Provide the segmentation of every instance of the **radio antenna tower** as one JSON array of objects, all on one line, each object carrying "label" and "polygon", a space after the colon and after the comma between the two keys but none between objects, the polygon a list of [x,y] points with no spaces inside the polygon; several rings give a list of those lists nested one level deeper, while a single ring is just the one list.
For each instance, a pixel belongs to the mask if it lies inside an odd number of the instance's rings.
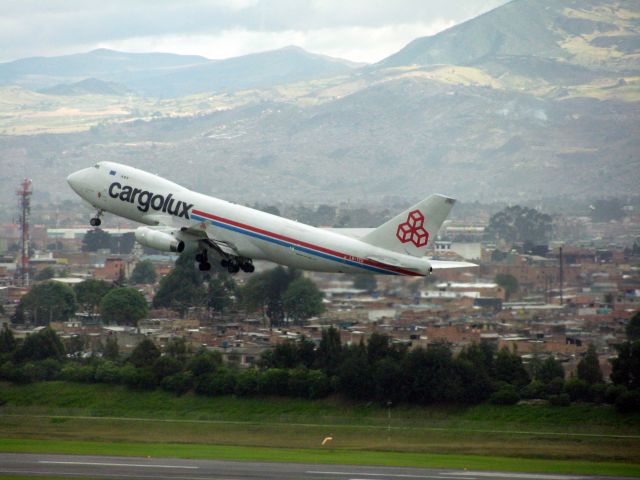
[{"label": "radio antenna tower", "polygon": [[21,235],[21,255],[19,269],[19,277],[21,286],[28,286],[30,282],[29,275],[29,246],[30,242],[29,227],[31,208],[30,203],[32,192],[31,187],[33,182],[29,179],[24,179],[19,190],[17,192],[19,199],[21,211],[20,223]]}]

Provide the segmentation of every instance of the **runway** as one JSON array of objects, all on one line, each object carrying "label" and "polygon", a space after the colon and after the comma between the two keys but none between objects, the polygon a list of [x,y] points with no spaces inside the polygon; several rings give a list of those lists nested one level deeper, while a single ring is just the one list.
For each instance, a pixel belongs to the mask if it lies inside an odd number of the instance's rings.
[{"label": "runway", "polygon": [[578,475],[557,475],[518,473],[391,467],[378,467],[343,465],[255,462],[176,459],[135,457],[118,457],[71,455],[11,454],[0,453],[0,474],[7,474],[33,476],[48,475],[70,478],[82,477],[100,479],[155,479],[198,480],[205,479],[228,480],[253,480],[257,479],[300,480],[442,480],[593,480],[600,478],[613,478]]}]

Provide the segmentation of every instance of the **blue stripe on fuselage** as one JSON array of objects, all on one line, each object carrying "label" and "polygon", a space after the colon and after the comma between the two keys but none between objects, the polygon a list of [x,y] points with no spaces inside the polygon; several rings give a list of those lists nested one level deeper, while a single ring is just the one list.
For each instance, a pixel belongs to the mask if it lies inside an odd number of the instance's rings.
[{"label": "blue stripe on fuselage", "polygon": [[243,234],[285,247],[293,248],[297,250],[330,260],[361,268],[378,273],[389,275],[399,275],[396,273],[356,262],[347,260],[301,246],[296,244],[271,237],[255,232],[214,220],[192,213],[190,218],[200,221],[210,222],[213,225]]}]

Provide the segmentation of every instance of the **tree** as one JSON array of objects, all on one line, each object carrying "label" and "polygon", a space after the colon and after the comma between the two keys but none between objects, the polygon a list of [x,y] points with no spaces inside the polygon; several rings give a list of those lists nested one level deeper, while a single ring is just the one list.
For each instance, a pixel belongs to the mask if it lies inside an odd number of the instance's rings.
[{"label": "tree", "polygon": [[635,389],[640,388],[640,340],[633,342],[625,342],[617,346],[618,356],[611,360],[612,366],[612,371],[610,377],[613,382],[618,385],[622,385],[630,389]]},{"label": "tree", "polygon": [[0,360],[3,355],[12,353],[16,349],[17,344],[12,331],[5,322],[4,326],[0,332]]},{"label": "tree", "polygon": [[28,293],[22,297],[17,307],[13,320],[16,323],[23,323],[27,322],[38,325],[47,325],[52,321],[65,321],[70,317],[75,314],[76,308],[76,300],[74,292],[69,286],[55,281],[48,281],[34,285]]},{"label": "tree", "polygon": [[519,286],[518,281],[513,275],[509,274],[497,274],[495,278],[495,282],[504,289],[505,293],[505,300],[509,300],[511,296],[518,291]]},{"label": "tree", "polygon": [[63,360],[65,353],[64,346],[60,338],[52,328],[48,327],[36,333],[28,335],[16,353],[16,360],[20,362],[37,361],[52,358],[58,360]]},{"label": "tree", "polygon": [[538,374],[538,379],[544,383],[549,384],[553,380],[557,378],[564,379],[564,370],[561,364],[553,357],[549,356],[542,363],[539,369]]},{"label": "tree", "polygon": [[51,266],[47,266],[36,274],[35,279],[37,281],[45,281],[54,278],[55,274],[55,270]]},{"label": "tree", "polygon": [[148,305],[143,295],[135,289],[131,288],[118,288],[110,291],[103,297],[100,303],[100,313],[104,321],[108,323],[114,323],[128,325],[137,326],[139,320],[145,318],[148,312]]},{"label": "tree", "polygon": [[102,249],[111,249],[111,235],[103,230],[99,228],[95,228],[87,231],[83,239],[81,248],[83,252],[95,252]]},{"label": "tree", "polygon": [[114,286],[104,280],[88,279],[73,286],[73,288],[78,302],[87,312],[96,313],[102,299]]},{"label": "tree", "polygon": [[133,350],[129,359],[130,363],[139,368],[152,366],[160,356],[160,351],[153,341],[145,337]]},{"label": "tree", "polygon": [[324,306],[322,302],[323,294],[311,280],[303,277],[299,277],[291,282],[284,293],[283,298],[283,306],[287,316],[293,319],[294,323],[299,325],[309,318],[318,315],[324,311]]},{"label": "tree", "polygon": [[640,339],[640,311],[637,311],[632,317],[627,325],[626,330],[627,337],[630,342],[633,342]]},{"label": "tree", "polygon": [[351,398],[358,400],[364,400],[373,398],[375,393],[375,384],[373,380],[373,373],[367,360],[367,355],[365,346],[362,342],[359,346],[347,346],[343,352],[344,358],[338,371],[337,380],[337,387],[340,392]]},{"label": "tree", "polygon": [[490,217],[489,224],[485,231],[485,235],[492,240],[501,240],[510,243],[519,242],[546,243],[550,235],[552,229],[550,216],[529,208],[516,205],[508,207]]},{"label": "tree", "polygon": [[209,308],[216,312],[222,313],[228,307],[233,304],[237,291],[237,286],[233,278],[226,273],[220,272],[209,280],[207,299]]},{"label": "tree", "polygon": [[193,252],[189,251],[185,251],[178,258],[172,271],[160,281],[159,287],[153,300],[153,307],[158,308],[170,308],[183,314],[191,307],[204,305],[207,297],[206,292],[202,283],[202,276],[196,268],[194,263]]},{"label": "tree", "polygon": [[411,387],[411,400],[421,404],[440,403],[458,401],[463,395],[464,388],[455,364],[450,347],[442,342],[429,345],[426,349],[418,348],[411,351],[407,354],[404,370],[411,373],[412,382]]},{"label": "tree", "polygon": [[279,266],[275,268],[255,275],[246,283],[241,292],[243,303],[248,310],[254,311],[259,309],[265,314],[270,321],[271,326],[278,326],[283,324],[285,317],[285,311],[283,301],[283,296],[290,284],[292,282],[300,276],[300,272],[294,269],[286,269]]},{"label": "tree", "polygon": [[189,353],[189,348],[187,345],[186,340],[182,337],[177,337],[169,340],[165,348],[165,353],[169,356],[177,360],[183,364],[186,360]]},{"label": "tree", "polygon": [[119,347],[117,339],[114,335],[107,337],[105,347],[103,353],[103,358],[110,361],[117,361],[119,357]]},{"label": "tree", "polygon": [[497,353],[494,364],[495,379],[519,387],[521,387],[528,384],[530,380],[529,376],[522,362],[522,360],[515,350],[512,352],[506,347],[504,347]]},{"label": "tree", "polygon": [[590,385],[602,383],[603,381],[603,375],[600,366],[597,353],[594,345],[590,344],[584,357],[580,361],[577,366],[577,377]]},{"label": "tree", "polygon": [[155,268],[152,262],[148,260],[143,260],[136,264],[132,273],[129,279],[132,285],[141,284],[151,284],[155,283],[157,275]]},{"label": "tree", "polygon": [[328,376],[335,375],[342,360],[342,345],[339,331],[334,327],[332,326],[327,329],[323,329],[321,335],[321,339],[316,357],[316,361],[319,366]]}]

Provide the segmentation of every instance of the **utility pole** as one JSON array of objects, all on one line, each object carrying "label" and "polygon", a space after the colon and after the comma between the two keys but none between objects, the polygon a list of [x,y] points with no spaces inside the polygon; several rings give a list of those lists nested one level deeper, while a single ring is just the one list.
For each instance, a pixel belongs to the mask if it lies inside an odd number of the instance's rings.
[{"label": "utility pole", "polygon": [[563,257],[563,248],[561,245],[559,248],[559,281],[560,287],[559,291],[560,295],[560,305],[563,305],[563,286],[564,278]]},{"label": "utility pole", "polygon": [[21,254],[19,268],[19,278],[21,286],[26,287],[30,284],[29,272],[30,268],[29,263],[29,255],[30,239],[29,228],[31,208],[30,207],[30,201],[32,193],[31,187],[33,182],[29,179],[24,179],[19,190],[17,192],[19,199],[21,211],[20,223],[21,235]]}]

